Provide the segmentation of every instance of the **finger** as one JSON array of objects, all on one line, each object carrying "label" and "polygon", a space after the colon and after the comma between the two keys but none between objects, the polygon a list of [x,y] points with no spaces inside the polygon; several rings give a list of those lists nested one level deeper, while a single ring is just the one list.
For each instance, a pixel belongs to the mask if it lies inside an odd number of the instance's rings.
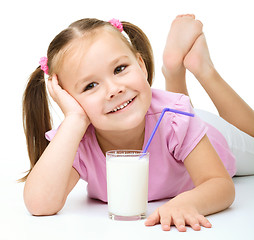
[{"label": "finger", "polygon": [[53,74],[52,78],[52,82],[57,85],[58,85],[58,81],[57,76],[56,74]]},{"label": "finger", "polygon": [[198,22],[202,27],[203,25],[203,24],[200,20],[196,20],[196,22]]},{"label": "finger", "polygon": [[197,217],[189,216],[185,216],[186,221],[186,225],[187,223],[192,229],[196,231],[200,231],[201,229],[201,225],[200,227],[199,221]]},{"label": "finger", "polygon": [[64,95],[65,97],[67,92],[60,86],[58,81],[57,76],[55,73],[52,78],[52,85],[51,83],[52,88],[55,98],[54,100],[57,102],[61,101],[59,100],[62,99]]},{"label": "finger", "polygon": [[174,224],[180,233],[181,232],[185,232],[186,230],[185,224],[185,220],[183,216],[177,215],[179,216],[176,216],[173,218]]},{"label": "finger", "polygon": [[202,215],[201,214],[198,218],[200,225],[207,228],[211,228],[212,226],[212,225],[207,218]]},{"label": "finger", "polygon": [[171,216],[167,216],[165,217],[161,217],[160,221],[161,223],[162,230],[167,231],[171,230],[170,229],[170,226],[172,221]]},{"label": "finger", "polygon": [[48,80],[47,85],[48,90],[51,94],[52,90],[52,81],[50,80]]},{"label": "finger", "polygon": [[56,74],[54,74],[52,78],[52,88],[55,92],[56,91],[60,89],[62,88],[59,86]]},{"label": "finger", "polygon": [[193,14],[187,14],[184,16],[187,16],[195,19],[195,15]]},{"label": "finger", "polygon": [[54,96],[54,92],[52,88],[52,81],[50,80],[48,80],[47,87],[50,95],[54,100],[55,94]]},{"label": "finger", "polygon": [[156,209],[147,219],[145,222],[145,225],[148,226],[153,226],[158,223],[159,223],[160,219],[160,217],[158,209]]}]

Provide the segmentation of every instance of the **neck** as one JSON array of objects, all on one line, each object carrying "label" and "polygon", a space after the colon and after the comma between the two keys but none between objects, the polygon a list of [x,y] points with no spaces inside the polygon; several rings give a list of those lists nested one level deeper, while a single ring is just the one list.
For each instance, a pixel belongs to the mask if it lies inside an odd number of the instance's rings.
[{"label": "neck", "polygon": [[110,131],[96,130],[96,134],[97,140],[100,146],[102,151],[105,155],[106,151],[120,149],[127,149],[142,150],[143,145],[144,141],[145,131],[145,118],[144,121],[138,126],[132,129],[130,129],[123,131]]}]

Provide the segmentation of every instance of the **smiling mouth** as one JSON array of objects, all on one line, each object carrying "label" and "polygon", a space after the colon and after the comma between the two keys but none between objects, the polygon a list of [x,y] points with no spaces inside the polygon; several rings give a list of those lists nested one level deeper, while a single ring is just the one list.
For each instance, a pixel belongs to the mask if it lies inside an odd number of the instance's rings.
[{"label": "smiling mouth", "polygon": [[108,113],[113,113],[123,109],[131,103],[135,98],[135,97],[131,99],[122,104],[115,108],[111,111]]}]

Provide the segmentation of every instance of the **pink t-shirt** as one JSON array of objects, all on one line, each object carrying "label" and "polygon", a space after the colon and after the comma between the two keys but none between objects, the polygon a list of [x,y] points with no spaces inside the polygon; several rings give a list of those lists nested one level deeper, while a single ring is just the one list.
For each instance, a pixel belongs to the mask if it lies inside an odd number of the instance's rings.
[{"label": "pink t-shirt", "polygon": [[[184,160],[195,147],[202,138],[206,134],[223,162],[231,177],[236,173],[235,159],[231,152],[225,139],[219,131],[210,125],[204,122],[197,116],[193,117],[167,112],[166,112],[148,149],[150,155],[149,162],[149,180],[148,199],[149,201],[173,197],[194,187],[193,183],[184,165]],[[88,183],[87,187],[88,197],[95,198],[107,202],[106,165],[106,159],[98,144],[95,133],[94,127],[90,125],[80,143],[72,166],[79,172],[80,178],[84,180]],[[145,131],[144,148],[163,109],[166,107],[188,112],[193,112],[190,102],[188,97],[182,94],[167,92],[167,91],[152,89],[152,101],[145,118],[146,118]],[[51,141],[57,130],[52,130],[46,133],[46,138]]]}]

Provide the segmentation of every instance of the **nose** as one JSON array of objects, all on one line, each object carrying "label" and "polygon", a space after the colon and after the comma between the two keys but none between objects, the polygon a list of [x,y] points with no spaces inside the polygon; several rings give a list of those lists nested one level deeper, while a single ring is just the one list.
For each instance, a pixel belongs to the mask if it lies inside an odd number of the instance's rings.
[{"label": "nose", "polygon": [[120,94],[125,92],[125,86],[122,85],[122,84],[114,82],[111,80],[109,81],[107,81],[107,99],[109,100]]}]

